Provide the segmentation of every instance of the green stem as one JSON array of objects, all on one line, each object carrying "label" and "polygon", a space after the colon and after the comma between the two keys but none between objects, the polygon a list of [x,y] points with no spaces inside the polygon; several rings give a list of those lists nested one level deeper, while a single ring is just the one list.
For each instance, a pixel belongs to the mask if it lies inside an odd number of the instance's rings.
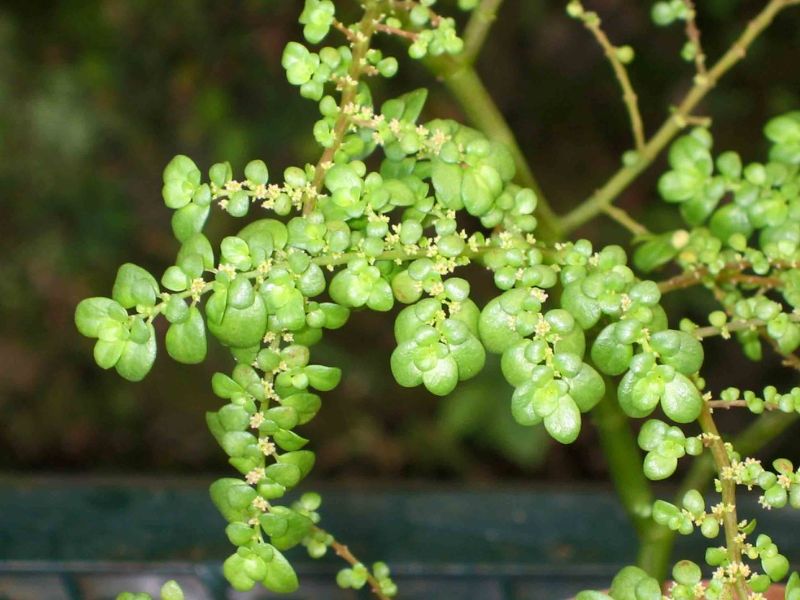
[{"label": "green stem", "polygon": [[671,548],[663,543],[663,537],[669,534],[669,530],[655,523],[650,516],[654,499],[650,483],[645,477],[642,471],[642,455],[629,424],[629,419],[622,411],[616,401],[615,393],[616,387],[611,381],[607,380],[607,393],[601,401],[593,410],[593,421],[597,429],[603,453],[607,461],[611,477],[619,497],[636,531],[639,541],[638,565],[655,577],[662,579],[666,576]]},{"label": "green stem", "polygon": [[585,201],[561,219],[561,226],[564,232],[571,232],[600,213],[618,197],[659,155],[666,146],[686,125],[693,110],[724,75],[746,56],[748,48],[754,41],[772,22],[777,14],[783,9],[797,3],[792,0],[771,0],[759,14],[750,22],[737,40],[707,74],[695,76],[695,83],[673,114],[638,153],[638,161],[621,169],[599,189]]},{"label": "green stem", "polygon": [[538,202],[536,214],[539,221],[537,236],[546,240],[555,240],[561,237],[558,219],[548,203],[521,150],[508,124],[473,67],[450,57],[437,57],[426,60],[427,65],[442,81],[462,107],[468,120],[491,139],[502,143],[507,146],[513,157],[517,172],[517,181],[535,192],[538,198]]},{"label": "green stem", "polygon": [[636,238],[647,235],[650,233],[648,229],[629,215],[626,211],[618,207],[611,205],[609,205],[604,208],[604,212],[611,218],[624,227]]},{"label": "green stem", "polygon": [[[750,456],[758,453],[761,449],[795,423],[800,416],[796,413],[788,414],[775,412],[763,414],[736,437],[733,443],[734,448],[744,456]],[[713,457],[707,452],[695,459],[690,469],[685,476],[675,496],[674,504],[680,505],[682,499],[688,491],[694,489],[702,492],[708,488],[716,473]],[[647,553],[647,558],[655,562],[662,559],[665,566],[671,555],[677,534],[665,528],[661,528],[660,535],[648,540],[646,547],[642,546],[640,554],[640,565],[643,559],[643,554]]]},{"label": "green stem", "polygon": [[[789,414],[777,412],[763,413],[734,439],[733,446],[742,456],[749,456],[757,453],[766,445],[795,423],[800,415],[796,413]],[[711,455],[705,454],[696,459],[684,479],[675,498],[682,498],[688,490],[695,489],[701,491],[707,488],[715,474],[714,463]]]},{"label": "green stem", "polygon": [[[736,482],[722,477],[723,470],[731,466],[727,450],[717,428],[710,409],[704,406],[698,419],[699,424],[702,430],[708,437],[708,442],[712,457],[715,471],[719,475],[723,508],[722,519],[728,557],[731,563],[740,563],[742,559],[742,552],[741,543],[737,540],[738,532],[738,520],[736,506]],[[747,587],[742,576],[738,576],[735,582],[731,586],[734,592],[734,599],[745,600],[749,597]]]},{"label": "green stem", "polygon": [[465,29],[464,38],[464,49],[459,59],[465,64],[473,64],[479,55],[498,12],[503,0],[482,0],[478,7],[475,8],[469,21]]},{"label": "green stem", "polygon": [[[364,69],[364,58],[369,50],[372,37],[375,31],[375,19],[380,13],[380,6],[373,2],[365,7],[365,12],[358,26],[359,37],[351,43],[352,53],[352,61],[348,73],[350,80],[343,90],[339,106],[340,110],[334,126],[334,143],[325,149],[315,168],[313,180],[313,186],[319,192],[322,188],[327,166],[331,163],[345,136],[349,125],[349,116],[346,108],[355,101],[359,82]],[[316,196],[310,194],[305,200],[303,206],[303,214],[307,215],[314,211],[316,203]]]}]

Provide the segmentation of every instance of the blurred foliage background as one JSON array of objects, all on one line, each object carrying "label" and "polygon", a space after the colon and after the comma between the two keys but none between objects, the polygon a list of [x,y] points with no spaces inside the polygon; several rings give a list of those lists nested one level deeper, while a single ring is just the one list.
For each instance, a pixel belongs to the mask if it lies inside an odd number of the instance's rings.
[{"label": "blurred foliage background", "polygon": [[[217,406],[208,381],[215,370],[229,371],[229,360],[219,347],[202,367],[180,366],[163,357],[145,382],[134,386],[93,366],[90,341],[80,338],[71,321],[79,299],[109,292],[118,263],[134,261],[160,274],[177,251],[159,193],[162,166],[177,152],[188,154],[204,167],[226,158],[239,170],[250,158],[263,158],[275,175],[287,166],[315,160],[319,152],[310,133],[316,109],[285,82],[279,59],[285,43],[298,37],[299,0],[135,0],[5,0],[0,7],[0,157],[0,356],[0,468],[12,470],[170,472],[224,469],[224,458],[205,428],[204,411]],[[405,390],[393,383],[388,366],[393,331],[384,314],[354,314],[348,327],[331,335],[317,350],[322,360],[345,369],[342,386],[325,396],[323,412],[305,429],[318,454],[317,479],[457,478],[474,482],[502,479],[590,480],[604,476],[604,462],[590,427],[573,447],[555,446],[541,430],[516,426],[508,411],[510,391],[494,361],[481,376],[441,402],[419,389]],[[593,39],[578,24],[565,17],[561,1],[507,0],[478,66],[556,208],[564,212],[602,183],[616,168],[631,139],[616,83]],[[745,62],[721,83],[702,110],[713,117],[717,147],[735,149],[753,161],[765,155],[761,126],[773,114],[800,107],[800,15],[789,10],[755,46]],[[593,0],[614,42],[632,44],[638,55],[630,70],[651,132],[690,83],[691,68],[678,57],[684,36],[679,28],[655,29],[648,17],[650,2],[635,0]],[[707,52],[718,57],[762,3],[755,0],[702,0],[698,2]],[[732,342],[710,347],[707,372],[712,385],[759,386],[780,377],[774,357],[760,376]],[[432,86],[427,117],[459,117],[459,107],[420,65],[405,59],[401,74],[375,91],[381,99],[421,85]],[[677,213],[654,196],[655,166],[623,199],[622,204],[658,232],[677,223]],[[674,303],[672,315],[702,317],[712,304],[709,295],[695,290]],[[603,219],[580,232],[598,242],[624,242],[627,234]],[[238,225],[219,217],[208,229],[218,239]],[[492,281],[476,272],[477,297],[486,297]],[[387,48],[403,56],[401,45],[384,40]],[[775,449],[791,453],[784,438]],[[731,414],[727,426],[738,427]]]}]

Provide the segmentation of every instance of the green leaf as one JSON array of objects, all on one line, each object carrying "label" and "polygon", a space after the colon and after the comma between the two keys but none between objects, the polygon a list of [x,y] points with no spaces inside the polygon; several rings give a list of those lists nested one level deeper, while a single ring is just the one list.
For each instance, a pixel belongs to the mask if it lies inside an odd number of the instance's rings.
[{"label": "green leaf", "polygon": [[179,209],[173,214],[171,222],[173,233],[176,239],[181,242],[185,242],[195,234],[201,231],[210,212],[210,206],[202,207],[196,204],[192,203]]},{"label": "green leaf", "polygon": [[273,436],[276,442],[282,449],[292,451],[301,449],[307,444],[309,440],[292,431],[284,429],[279,429]]},{"label": "green leaf", "polygon": [[557,441],[563,444],[569,444],[575,441],[580,433],[581,425],[581,417],[577,406],[572,398],[569,395],[560,397],[557,408],[551,413],[544,417],[544,425],[549,434]]},{"label": "green leaf", "polygon": [[625,566],[614,578],[609,593],[615,600],[638,600],[636,596],[636,588],[640,582],[649,578],[646,572],[638,567],[632,566]]},{"label": "green leaf", "polygon": [[736,204],[727,204],[716,211],[709,222],[709,226],[713,234],[723,242],[728,242],[731,236],[738,233],[743,235],[748,239],[753,231],[753,225],[751,224],[746,211],[740,206]]},{"label": "green leaf", "polygon": [[277,593],[290,593],[296,591],[299,586],[298,578],[293,568],[284,556],[275,548],[273,559],[267,563],[267,573],[262,583],[268,589]]},{"label": "green leaf", "polygon": [[[243,432],[248,429],[250,420],[250,415],[244,407],[236,404],[227,404],[220,409],[217,414],[219,423],[225,431],[236,431]],[[249,444],[253,441],[248,433],[248,437],[244,437],[245,444]]]},{"label": "green leaf", "polygon": [[287,550],[299,544],[309,533],[313,524],[309,518],[289,508],[280,506],[273,506],[269,513],[265,514],[260,517],[261,526],[270,537],[271,544],[279,550]]},{"label": "green leaf", "polygon": [[197,364],[205,360],[207,348],[204,319],[197,308],[193,306],[189,309],[188,319],[179,323],[174,323],[167,329],[165,343],[168,354],[176,361],[186,364]]},{"label": "green leaf", "polygon": [[137,343],[131,340],[127,341],[119,359],[115,365],[115,369],[123,378],[134,382],[141,381],[147,374],[150,370],[155,360],[157,349],[155,334],[152,324],[148,326],[150,334],[149,339],[143,343]]},{"label": "green leaf", "polygon": [[400,119],[406,122],[416,122],[424,107],[428,94],[427,88],[421,88],[404,94],[399,99],[403,102],[404,108],[402,115]]},{"label": "green leaf", "polygon": [[298,419],[298,423],[302,425],[309,422],[317,413],[322,405],[322,401],[318,395],[302,392],[284,398],[282,402],[283,406],[287,406],[293,408],[297,413]]},{"label": "green leaf", "polygon": [[494,198],[489,187],[483,177],[475,169],[468,169],[463,172],[461,194],[464,207],[470,215],[480,216],[489,211],[493,204]]},{"label": "green leaf", "polygon": [[681,373],[688,375],[695,373],[699,370],[703,363],[704,355],[702,344],[692,335],[682,331],[666,330],[652,334],[650,340],[653,349],[660,354],[660,361],[671,366]]},{"label": "green leaf", "polygon": [[635,266],[643,272],[648,273],[662,266],[672,260],[677,254],[679,249],[674,246],[672,242],[674,234],[673,231],[656,236],[654,236],[637,247],[633,255],[633,261]]},{"label": "green leaf", "polygon": [[226,306],[227,296],[224,292],[214,292],[206,305],[207,324],[210,332],[224,345],[239,348],[248,348],[260,344],[266,331],[267,323],[267,311],[264,302],[259,294],[255,295],[253,304],[248,308],[240,309],[230,306]]},{"label": "green leaf", "polygon": [[94,346],[93,355],[95,361],[97,365],[104,369],[109,369],[116,365],[125,347],[127,342],[123,341],[110,341],[98,340]]},{"label": "green leaf", "polygon": [[499,354],[503,352],[509,347],[523,338],[509,322],[510,315],[503,309],[503,300],[517,294],[523,290],[511,290],[490,301],[481,312],[479,322],[480,337],[486,349],[490,352]]},{"label": "green leaf", "polygon": [[652,412],[653,408],[648,408],[643,406],[639,398],[637,398],[634,391],[636,384],[643,379],[638,377],[634,372],[628,371],[623,377],[618,386],[617,392],[619,404],[625,414],[633,418],[643,418],[647,416]]},{"label": "green leaf", "polygon": [[674,473],[677,467],[677,459],[673,456],[666,456],[661,454],[656,451],[649,451],[645,457],[643,465],[643,472],[648,479],[655,481],[667,479]]},{"label": "green leaf", "polygon": [[76,308],[75,317],[75,323],[78,330],[84,336],[97,338],[102,325],[111,319],[119,321],[127,319],[127,311],[117,302],[111,299],[103,297],[95,297],[82,300]]},{"label": "green leaf", "polygon": [[432,160],[432,171],[431,178],[436,194],[437,199],[446,207],[453,210],[459,210],[463,208],[463,204],[461,191],[462,187],[463,168],[458,164],[453,164],[447,163],[439,159]]},{"label": "green leaf", "polygon": [[266,476],[283,486],[287,488],[292,488],[301,480],[301,473],[298,467],[292,464],[286,463],[277,463],[271,465],[266,468]]},{"label": "green leaf", "polygon": [[150,306],[154,305],[159,289],[158,284],[154,277],[146,270],[131,263],[125,263],[119,268],[112,291],[112,297],[125,308],[131,308],[139,304]]},{"label": "green leaf", "polygon": [[310,386],[320,391],[329,391],[335,388],[339,383],[341,379],[341,369],[333,367],[329,367],[321,365],[309,365],[302,370],[308,378]]},{"label": "green leaf", "polygon": [[603,314],[599,303],[585,294],[581,288],[581,281],[576,281],[565,286],[560,300],[561,306],[571,314],[576,320],[582,329],[588,329],[594,326]]},{"label": "green leaf", "polygon": [[256,582],[244,572],[244,567],[245,559],[238,554],[233,554],[224,561],[223,566],[223,573],[225,577],[234,589],[241,592],[250,591]]},{"label": "green leaf", "polygon": [[788,559],[784,556],[780,554],[767,557],[761,559],[761,564],[764,571],[770,578],[774,582],[782,580],[788,573],[790,567]]},{"label": "green leaf", "polygon": [[471,378],[475,376],[482,370],[485,363],[486,355],[484,347],[476,337],[470,335],[465,341],[457,345],[449,345],[450,355],[455,359],[458,369],[458,374],[459,380],[463,381]]},{"label": "green leaf", "polygon": [[605,384],[603,379],[597,372],[597,371],[587,364],[583,363],[577,375],[567,380],[570,387],[570,395],[582,413],[587,412],[599,403],[605,392]]},{"label": "green leaf", "polygon": [[[244,496],[251,496],[250,503],[257,496],[255,490],[238,479],[230,478],[222,478],[214,482],[210,487],[210,494],[212,501],[225,519],[229,522],[246,521],[248,517],[247,507],[249,503],[243,503]],[[236,504],[231,504],[232,497]],[[250,491],[246,492],[245,488]],[[228,494],[233,491],[232,495]]]},{"label": "green leaf", "polygon": [[591,356],[592,360],[599,370],[605,374],[614,376],[622,374],[628,367],[633,355],[633,350],[631,345],[620,343],[615,336],[615,332],[616,324],[610,324],[601,331],[594,343],[591,350]]},{"label": "green leaf", "polygon": [[542,417],[536,413],[533,404],[533,395],[535,388],[533,382],[529,382],[517,388],[516,388],[512,396],[511,412],[513,417],[520,425],[527,426],[531,426],[536,425],[542,422]]},{"label": "green leaf", "polygon": [[450,393],[456,386],[458,382],[458,366],[455,360],[452,356],[448,356],[438,360],[435,367],[423,373],[422,378],[425,387],[432,393],[440,396],[444,396]]},{"label": "green leaf", "polygon": [[417,347],[416,343],[412,341],[399,344],[392,353],[390,361],[391,370],[394,377],[398,384],[404,387],[415,387],[421,384],[423,380],[423,376],[422,372],[414,363],[414,357]]},{"label": "green leaf", "polygon": [[702,409],[703,403],[702,397],[694,384],[687,377],[677,372],[673,379],[665,384],[664,393],[661,399],[661,406],[667,416],[677,423],[690,423],[698,418]]},{"label": "green leaf", "polygon": [[178,583],[174,580],[169,580],[161,588],[160,592],[161,596],[161,600],[184,600],[184,594]]},{"label": "green leaf", "polygon": [[300,450],[283,453],[277,459],[279,463],[284,463],[296,466],[299,470],[302,478],[307,476],[310,472],[315,462],[315,456],[313,452],[306,450]]},{"label": "green leaf", "polygon": [[196,233],[187,238],[183,243],[178,253],[176,263],[179,265],[190,256],[199,256],[204,269],[211,269],[215,266],[213,249],[208,239],[201,233]]}]

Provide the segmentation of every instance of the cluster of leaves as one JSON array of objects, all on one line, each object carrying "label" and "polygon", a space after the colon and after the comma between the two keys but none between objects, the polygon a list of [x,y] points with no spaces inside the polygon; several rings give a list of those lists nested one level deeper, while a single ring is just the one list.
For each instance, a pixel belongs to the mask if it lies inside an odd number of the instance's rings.
[{"label": "cluster of leaves", "polygon": [[[283,552],[302,544],[312,557],[321,557],[338,542],[318,525],[320,496],[307,493],[290,506],[277,503],[309,473],[316,459],[297,430],[322,408],[319,393],[333,389],[342,377],[338,368],[311,363],[311,348],[327,330],[342,327],[354,309],[386,312],[403,303],[395,322],[391,369],[398,384],[445,395],[483,369],[487,352],[500,355],[503,374],[512,387],[511,414],[524,426],[542,425],[557,442],[572,443],[580,433],[583,416],[606,397],[631,418],[644,419],[658,409],[674,424],[691,424],[710,412],[702,378],[704,330],[688,322],[672,330],[661,302],[662,286],[637,276],[621,246],[596,249],[587,240],[550,244],[535,239],[537,194],[513,183],[516,168],[510,151],[479,132],[447,119],[418,123],[426,97],[424,89],[375,105],[364,77],[394,75],[397,61],[369,47],[376,30],[410,37],[412,58],[462,50],[451,20],[437,16],[427,2],[367,3],[363,20],[349,28],[338,22],[332,1],[308,0],[300,18],[308,43],[320,43],[333,27],[343,31],[350,45],[316,51],[292,41],[282,55],[288,81],[319,106],[314,135],[324,152],[318,163],[286,168],[281,181],[272,183],[266,163],[251,160],[238,179],[229,163],[212,164],[206,177],[190,157],[176,156],[164,170],[163,202],[173,210],[172,229],[181,249],[160,280],[132,263],[121,266],[110,298],[87,298],[75,310],[78,331],[95,339],[95,360],[134,382],[145,377],[158,351],[154,323],[162,315],[169,324],[165,338],[166,353],[181,363],[199,363],[206,357],[208,332],[230,351],[236,363],[230,375],[215,373],[211,388],[226,404],[207,416],[207,425],[240,476],[220,479],[211,486],[211,498],[228,523],[226,534],[237,550],[224,562],[224,575],[236,590],[250,590],[257,582],[276,592],[291,592],[299,586],[296,574]],[[800,300],[795,264],[800,243],[800,119],[790,114],[768,124],[767,132],[774,145],[768,165],[747,165],[730,152],[712,160],[710,133],[700,128],[676,141],[670,152],[670,167],[658,186],[666,201],[678,203],[691,231],[668,232],[646,239],[634,256],[634,267],[647,272],[674,260],[689,279],[706,279],[721,291],[722,315],[711,315],[711,334],[735,331],[749,356],[757,358],[761,331],[786,355],[800,345],[795,306]],[[798,482],[792,466],[782,462],[772,474],[743,461],[712,432],[688,438],[679,426],[651,418],[639,435],[646,477],[663,480],[675,471],[679,457],[710,451],[728,461],[719,476],[724,497],[734,485],[760,485],[765,506],[796,505]],[[735,524],[738,545],[707,561],[718,568],[704,598],[722,598],[726,586],[745,577],[754,592],[788,573],[771,542],[743,543],[755,526]],[[706,512],[704,497],[694,490],[683,498],[683,508],[658,500],[652,508],[653,520],[685,535],[698,526],[709,539],[731,526],[725,501]],[[383,562],[370,569],[354,558],[336,579],[341,587],[360,589],[369,582],[376,594],[391,598],[397,591]],[[272,215],[254,220],[215,247],[202,231],[214,205],[235,218],[244,218],[255,205]],[[661,597],[659,583],[634,567],[616,577],[611,598],[643,600]],[[499,294],[481,309],[470,297],[470,284],[454,272],[476,261],[491,272]],[[684,561],[675,566],[672,598],[693,598],[702,575],[698,565]],[[797,407],[797,394],[770,394],[747,405]],[[739,557],[759,558],[766,575],[752,573]],[[333,87],[341,91],[340,101],[325,93]],[[776,289],[783,294],[776,301],[765,296]],[[464,223],[481,225],[469,234]],[[592,591],[584,598],[608,598]]]},{"label": "cluster of leaves", "polygon": [[[663,283],[662,289],[671,290],[701,283],[713,290],[722,307],[709,315],[707,328],[683,319],[680,332],[652,330],[636,357],[619,348],[626,341],[618,335],[607,342],[607,355],[593,355],[596,364],[612,375],[628,370],[617,389],[620,406],[630,417],[646,417],[660,399],[663,413],[676,423],[689,423],[714,406],[744,406],[757,415],[767,410],[796,413],[800,396],[796,388],[782,394],[770,385],[761,394],[729,388],[721,392],[719,401],[712,401],[698,372],[703,360],[702,339],[711,335],[736,336],[747,356],[754,360],[761,359],[763,339],[783,355],[791,355],[800,345],[796,267],[800,258],[800,112],[773,118],[764,129],[771,146],[768,162],[745,164],[735,151],[712,156],[713,137],[706,128],[697,128],[674,142],[669,151],[669,170],[661,177],[658,188],[665,202],[677,204],[689,229],[643,235],[633,258],[636,268],[647,273],[674,262],[682,268],[682,274]],[[766,534],[759,534],[754,544],[745,540],[755,532],[756,520],[726,523],[737,509],[731,502],[734,486],[761,489],[760,504],[766,509],[800,506],[800,486],[792,462],[779,458],[768,471],[754,458],[742,458],[730,444],[723,444],[717,433],[708,431],[690,438],[677,426],[652,418],[640,430],[638,444],[646,453],[643,467],[646,477],[656,480],[667,478],[675,471],[679,457],[700,454],[714,445],[724,457],[716,484],[724,501],[707,508],[703,494],[691,489],[677,505],[660,499],[653,504],[651,516],[656,523],[687,536],[697,527],[705,538],[716,539],[725,527],[732,528],[733,542],[726,532],[727,545],[707,548],[706,563],[715,569],[709,584],[701,584],[701,567],[688,561],[679,562],[672,574],[676,584],[670,589],[668,598],[726,598],[732,587],[742,584],[756,597],[789,574],[789,561]],[[629,567],[619,573],[609,593],[585,592],[579,600],[660,598],[662,592],[643,571]],[[800,579],[796,573],[790,578],[786,598],[800,595]],[[657,3],[654,13],[662,21],[669,3]],[[671,406],[670,396],[681,399],[679,410]],[[686,18],[683,2],[671,5],[681,5],[676,18]],[[761,572],[743,562],[758,561]],[[607,332],[603,330],[595,342],[595,348]],[[640,364],[645,366],[646,374],[639,375]],[[664,364],[653,367],[653,358]],[[611,359],[619,355],[619,367]]]},{"label": "cluster of leaves", "polygon": [[[184,594],[179,584],[173,580],[169,580],[161,587],[160,594],[161,600],[184,600]],[[117,600],[152,600],[152,595],[145,593],[139,593],[123,592],[117,596]]]}]

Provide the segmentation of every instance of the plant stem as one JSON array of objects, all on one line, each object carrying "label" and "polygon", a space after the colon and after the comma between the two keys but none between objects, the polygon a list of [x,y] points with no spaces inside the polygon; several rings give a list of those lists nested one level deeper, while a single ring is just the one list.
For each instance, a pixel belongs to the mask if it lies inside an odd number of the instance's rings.
[{"label": "plant stem", "polygon": [[[711,326],[694,329],[691,333],[697,338],[701,339],[718,335],[727,335],[731,332],[746,330],[750,329],[755,330],[767,326],[768,322],[760,319],[754,319],[750,320],[745,320],[731,321],[721,328]],[[800,322],[800,314],[792,313],[788,315],[788,319],[793,322]]]},{"label": "plant stem", "polygon": [[[375,31],[375,20],[379,13],[379,7],[373,2],[366,6],[364,14],[358,26],[359,36],[351,42],[352,52],[352,61],[348,72],[349,80],[343,89],[339,106],[339,113],[334,126],[334,142],[324,150],[315,168],[313,185],[317,192],[321,190],[326,170],[332,161],[343,140],[349,125],[349,116],[346,108],[355,101],[358,89],[358,84],[364,69],[362,62],[370,47],[371,38]],[[314,210],[316,203],[316,195],[308,195],[303,205],[303,214],[307,215]],[[345,34],[348,40],[352,39],[350,35]]]},{"label": "plant stem", "polygon": [[[341,543],[334,539],[330,545],[336,554],[353,567],[363,563],[349,550],[348,546]],[[367,569],[367,580],[374,595],[381,600],[390,600],[389,596],[386,596],[381,590],[380,584],[369,569]],[[320,528],[315,528],[319,530]]]},{"label": "plant stem", "polygon": [[601,27],[601,20],[596,12],[584,12],[581,17],[584,26],[592,33],[604,52],[615,74],[623,93],[623,100],[628,113],[636,149],[640,151],[645,147],[644,127],[638,105],[638,97],[634,89],[625,66],[618,56],[617,50]]},{"label": "plant stem", "polygon": [[548,203],[522,152],[508,124],[473,67],[451,57],[431,57],[424,62],[439,77],[463,109],[468,120],[491,139],[504,144],[512,154],[517,172],[517,181],[535,192],[538,199],[536,214],[539,221],[537,236],[546,240],[558,240],[561,236],[557,217]]},{"label": "plant stem", "polygon": [[682,0],[688,12],[685,30],[688,41],[694,46],[695,50],[694,61],[697,74],[703,76],[707,71],[705,63],[706,58],[701,41],[701,32],[697,25],[696,16],[696,9],[694,0]]},{"label": "plant stem", "polygon": [[[708,268],[704,266],[692,270],[688,270],[673,277],[658,283],[661,292],[666,293],[706,283],[708,279],[718,282],[737,282],[760,287],[778,288],[784,284],[779,276],[761,276],[742,273],[753,266],[747,261],[735,261],[727,264],[711,277]],[[782,270],[796,269],[799,265],[793,262],[776,261],[771,264],[773,269]],[[605,210],[616,207],[608,206]]]},{"label": "plant stem", "polygon": [[[738,532],[738,521],[736,509],[736,483],[731,479],[722,477],[723,470],[730,467],[730,462],[727,451],[715,423],[709,407],[704,405],[698,420],[699,425],[707,437],[715,468],[720,480],[723,509],[722,518],[728,556],[731,563],[741,563],[741,546],[737,540]],[[735,592],[741,600],[746,600],[749,596],[746,585],[742,577],[738,576],[734,584]]]},{"label": "plant stem", "polygon": [[[788,414],[776,412],[763,414],[750,424],[747,428],[734,438],[733,446],[743,455],[755,455],[766,445],[777,437],[798,420],[799,414],[795,413]],[[713,456],[705,453],[695,459],[680,485],[673,501],[678,506],[687,492],[694,489],[702,492],[707,489],[716,472]],[[648,541],[647,547],[642,546],[640,556],[640,564],[642,564],[641,553],[645,552],[654,559],[662,559],[666,569],[667,562],[671,556],[677,533],[661,527],[661,535]]]},{"label": "plant stem", "polygon": [[[792,413],[771,412],[762,414],[734,439],[733,445],[743,456],[756,454],[767,444],[773,440],[797,421],[800,414]],[[685,493],[692,489],[703,490],[709,485],[714,473],[714,463],[712,457],[706,454],[696,459],[684,478],[680,486],[677,498],[682,498]]]},{"label": "plant stem", "polygon": [[503,0],[482,0],[478,6],[474,9],[465,29],[464,38],[464,48],[459,59],[465,64],[473,64],[479,55],[498,12]]},{"label": "plant stem", "polygon": [[646,227],[634,219],[624,210],[618,207],[611,205],[607,205],[603,210],[608,216],[628,230],[635,237],[647,235],[650,233]]},{"label": "plant stem", "polygon": [[605,206],[610,205],[655,159],[665,147],[686,124],[693,110],[724,75],[746,56],[748,49],[754,41],[772,22],[777,14],[783,9],[798,2],[791,0],[771,0],[757,16],[752,19],[736,41],[711,69],[704,75],[697,76],[693,86],[669,118],[643,147],[639,153],[639,160],[634,163],[619,170],[599,189],[580,205],[561,218],[561,226],[564,232],[571,232],[601,212]]},{"label": "plant stem", "polygon": [[638,561],[640,566],[653,576],[663,580],[666,574],[669,552],[665,554],[661,550],[666,547],[662,541],[663,536],[669,534],[669,530],[655,523],[650,516],[654,499],[650,483],[643,474],[641,453],[630,427],[628,418],[622,411],[616,401],[615,393],[616,387],[611,381],[607,380],[606,385],[607,392],[602,400],[592,411],[593,419],[609,469],[611,478],[624,508],[636,531],[640,545]]}]

